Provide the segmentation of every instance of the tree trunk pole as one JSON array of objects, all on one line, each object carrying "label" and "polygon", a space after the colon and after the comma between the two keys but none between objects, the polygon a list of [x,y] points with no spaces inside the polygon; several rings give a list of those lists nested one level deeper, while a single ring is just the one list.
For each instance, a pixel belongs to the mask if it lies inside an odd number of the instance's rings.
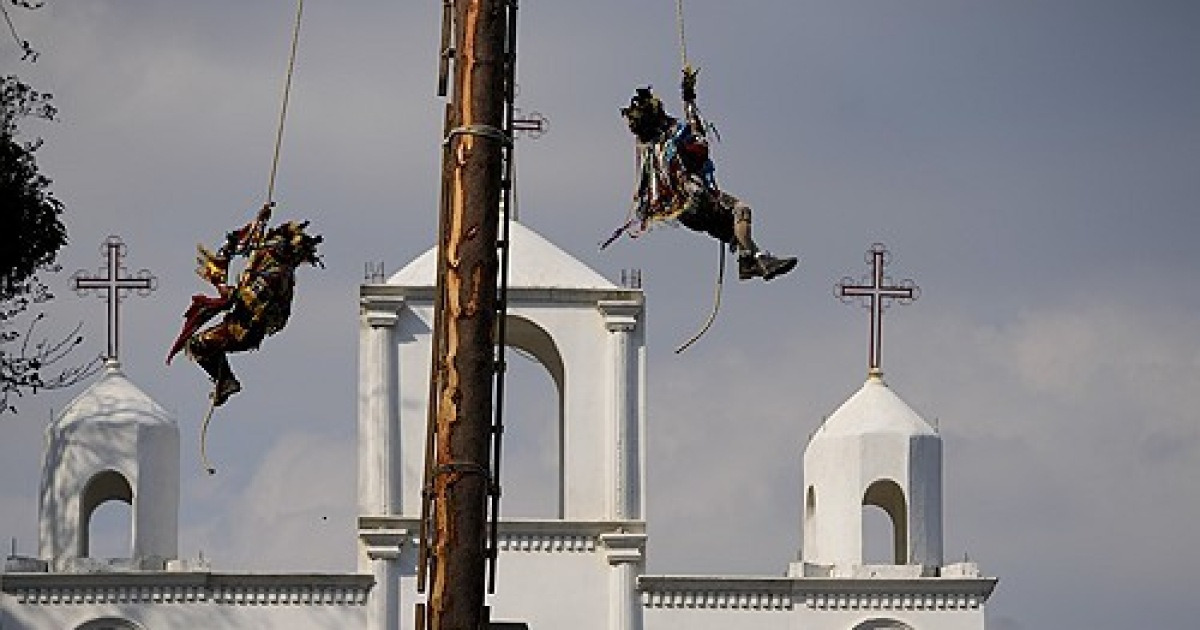
[{"label": "tree trunk pole", "polygon": [[447,218],[438,242],[444,253],[443,336],[435,433],[433,580],[429,603],[430,630],[483,630],[486,565],[486,503],[489,485],[489,450],[491,435],[498,256],[497,237],[502,170],[506,12],[506,0],[455,0],[455,57],[450,131],[442,169],[449,198]]}]

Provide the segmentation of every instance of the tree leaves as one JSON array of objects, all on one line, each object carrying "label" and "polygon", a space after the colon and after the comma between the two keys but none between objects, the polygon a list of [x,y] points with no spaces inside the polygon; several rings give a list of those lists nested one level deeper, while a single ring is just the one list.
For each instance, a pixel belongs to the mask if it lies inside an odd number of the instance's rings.
[{"label": "tree leaves", "polygon": [[51,180],[39,171],[34,154],[41,145],[41,138],[23,142],[19,137],[19,122],[27,118],[54,120],[58,114],[50,94],[37,92],[14,76],[0,77],[0,224],[4,228],[0,233],[0,414],[15,409],[8,403],[11,397],[71,385],[91,374],[98,365],[98,357],[83,365],[54,369],[55,365],[82,341],[78,328],[54,343],[35,330],[45,316],[41,312],[23,329],[15,328],[17,319],[31,307],[48,301],[54,297],[38,276],[39,272],[55,272],[59,270],[55,262],[58,252],[67,242],[66,230],[60,218],[64,206],[49,190]]},{"label": "tree leaves", "polygon": [[64,206],[48,190],[52,180],[39,172],[34,154],[41,144],[40,139],[27,142],[20,141],[18,123],[23,118],[32,117],[53,120],[57,113],[48,94],[39,93],[13,76],[0,77],[0,210],[5,228],[0,234],[0,301],[7,302],[15,296],[29,292],[24,285],[39,271],[53,264],[58,252],[67,240],[66,230],[59,217]]}]

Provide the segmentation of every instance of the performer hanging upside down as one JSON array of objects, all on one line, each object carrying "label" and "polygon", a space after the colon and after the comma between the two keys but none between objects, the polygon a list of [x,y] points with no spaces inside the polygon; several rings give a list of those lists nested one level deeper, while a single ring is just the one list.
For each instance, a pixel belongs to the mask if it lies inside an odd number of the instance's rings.
[{"label": "performer hanging upside down", "polygon": [[727,244],[737,253],[740,279],[745,280],[757,277],[769,280],[793,270],[797,263],[796,257],[776,257],[758,248],[751,236],[751,209],[736,197],[720,190],[715,179],[715,167],[709,156],[706,126],[695,103],[696,71],[686,67],[681,85],[685,116],[683,122],[668,115],[650,88],[638,88],[628,107],[620,110],[637,139],[638,179],[634,196],[634,209],[644,231],[655,222],[675,219],[690,229],[708,234]]},{"label": "performer hanging upside down", "polygon": [[[266,203],[250,224],[228,234],[225,243],[215,254],[201,245],[199,251],[197,273],[217,289],[218,296],[195,295],[186,313],[184,326],[168,354],[167,364],[183,347],[215,383],[212,398],[214,406],[220,406],[241,389],[241,384],[232,373],[226,353],[257,349],[264,338],[282,330],[289,318],[295,282],[295,269],[304,263],[323,266],[316,251],[323,238],[305,233],[308,222],[287,222],[268,230],[267,226],[274,203]],[[246,256],[248,261],[235,286],[228,284],[229,266],[234,256]],[[220,322],[202,331],[200,327],[223,311],[225,315]]]}]

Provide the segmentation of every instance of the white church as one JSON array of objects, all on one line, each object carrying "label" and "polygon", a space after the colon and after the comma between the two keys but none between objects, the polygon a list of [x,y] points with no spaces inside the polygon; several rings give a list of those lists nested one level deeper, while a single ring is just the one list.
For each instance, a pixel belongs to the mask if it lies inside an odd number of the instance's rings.
[{"label": "white church", "polygon": [[[796,493],[803,537],[799,560],[781,557],[779,571],[770,575],[652,575],[645,573],[645,555],[653,549],[653,524],[645,520],[646,495],[645,318],[643,291],[613,284],[527,227],[512,223],[506,342],[543,365],[558,392],[558,471],[555,515],[536,519],[500,519],[497,590],[490,598],[492,628],[542,630],[883,630],[983,630],[985,605],[997,582],[969,562],[948,563],[943,556],[942,442],[938,432],[899,398],[877,373],[827,418],[808,442]],[[38,557],[9,557],[0,576],[0,630],[151,630],[185,628],[322,629],[415,629],[416,578],[436,252],[430,250],[387,279],[360,289],[358,522],[356,571],[342,574],[223,572],[202,562],[178,558],[180,453],[177,421],[126,377],[115,361],[47,427],[40,492]],[[88,555],[91,514],[108,500],[131,505],[131,558],[103,559]],[[893,564],[864,563],[863,511],[866,506],[880,507],[891,519]]]}]

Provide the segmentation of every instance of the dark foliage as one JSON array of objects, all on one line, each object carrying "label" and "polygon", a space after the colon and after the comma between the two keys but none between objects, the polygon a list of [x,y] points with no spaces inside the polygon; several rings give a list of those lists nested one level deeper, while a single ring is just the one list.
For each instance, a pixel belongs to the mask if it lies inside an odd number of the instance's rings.
[{"label": "dark foliage", "polygon": [[41,140],[21,141],[18,123],[27,117],[54,120],[57,113],[49,94],[39,93],[13,76],[0,77],[0,212],[3,228],[0,232],[0,414],[15,410],[9,402],[12,397],[71,385],[90,373],[96,362],[65,368],[52,367],[81,342],[77,330],[58,342],[39,337],[35,327],[44,317],[40,313],[25,327],[16,320],[26,311],[53,298],[47,287],[38,277],[39,272],[56,272],[55,258],[68,239],[60,217],[64,206],[48,191],[51,180],[39,172],[34,154],[41,145]]},{"label": "dark foliage", "polygon": [[38,271],[52,264],[58,251],[66,242],[66,231],[59,217],[63,206],[48,190],[51,180],[39,172],[34,154],[41,144],[40,140],[22,142],[19,138],[18,120],[30,116],[52,120],[56,114],[50,95],[39,93],[12,76],[0,77],[0,197],[2,201],[4,230],[0,234],[0,299],[7,301],[17,294],[27,293],[23,287]]}]

